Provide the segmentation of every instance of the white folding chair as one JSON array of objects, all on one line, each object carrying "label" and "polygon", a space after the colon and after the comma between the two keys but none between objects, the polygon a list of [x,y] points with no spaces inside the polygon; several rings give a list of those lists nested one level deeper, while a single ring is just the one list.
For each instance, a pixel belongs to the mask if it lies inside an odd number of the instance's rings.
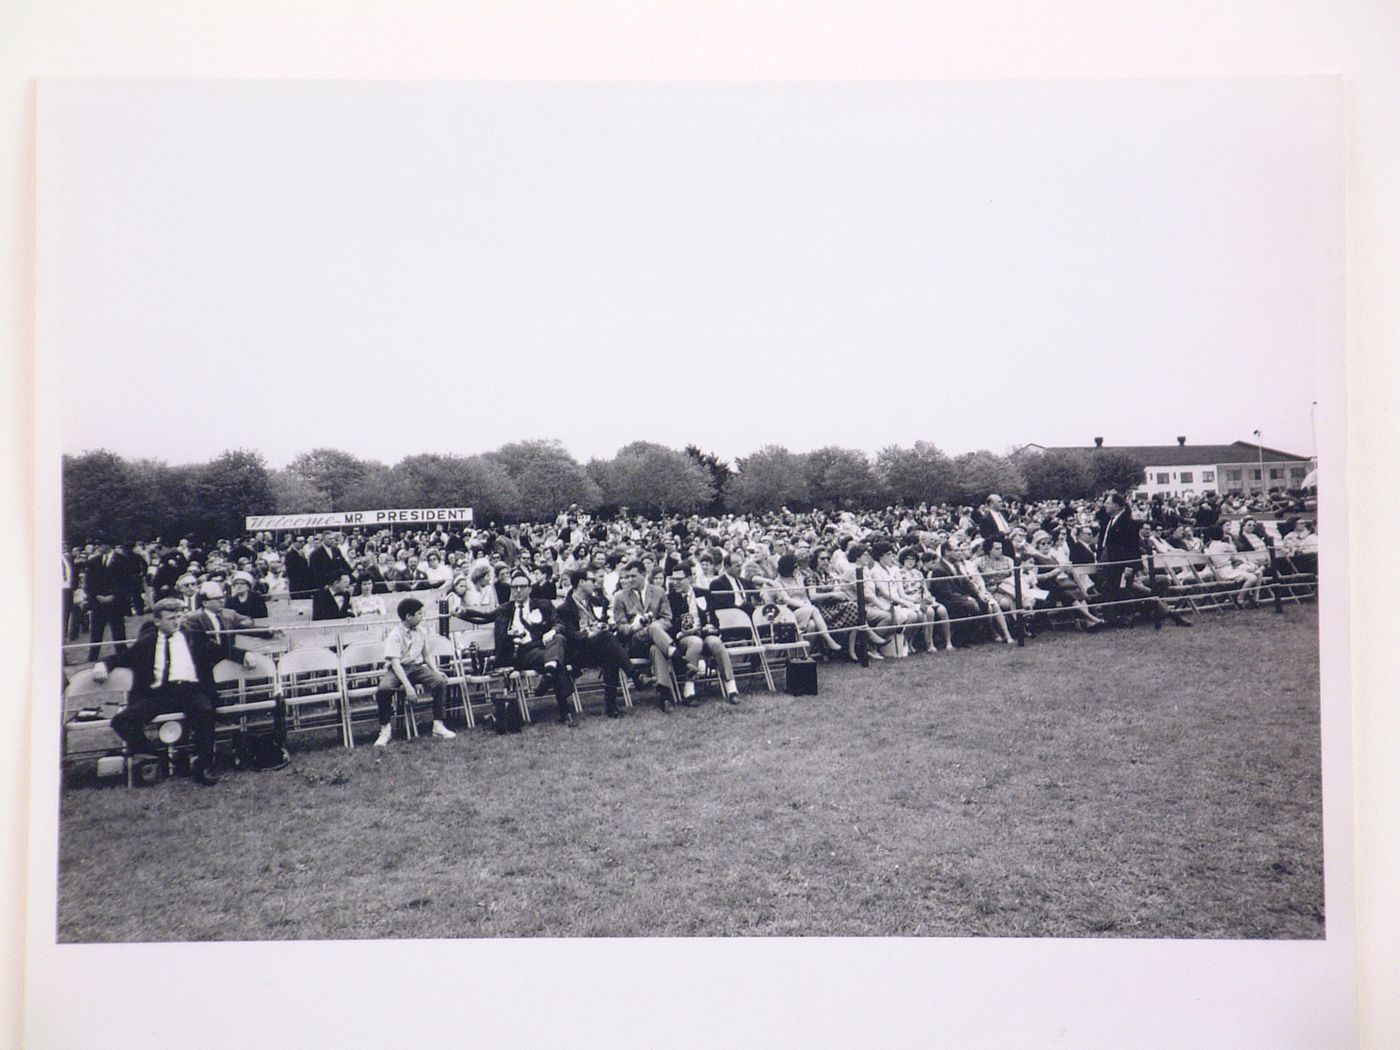
[{"label": "white folding chair", "polygon": [[[771,693],[777,691],[767,659],[766,648],[757,636],[753,621],[747,612],[740,608],[716,609],[716,616],[723,643],[731,658],[731,663],[736,659],[757,659],[767,690]],[[740,674],[739,665],[735,662],[734,666],[736,679]],[[750,675],[756,672],[748,671]]]},{"label": "white folding chair", "polygon": [[318,730],[333,727],[341,729],[343,746],[353,746],[345,731],[343,687],[339,661],[335,653],[325,648],[296,648],[283,655],[277,665],[279,686],[288,716],[288,733]]}]

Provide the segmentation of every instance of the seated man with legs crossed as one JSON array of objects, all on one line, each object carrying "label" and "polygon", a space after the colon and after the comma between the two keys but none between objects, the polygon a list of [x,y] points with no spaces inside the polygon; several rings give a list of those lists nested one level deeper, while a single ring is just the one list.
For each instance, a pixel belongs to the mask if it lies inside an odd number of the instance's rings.
[{"label": "seated man with legs crossed", "polygon": [[[657,683],[661,709],[668,712],[676,699],[668,686],[668,661],[677,661],[679,651],[672,638],[672,625],[666,595],[660,588],[646,584],[645,567],[639,559],[625,564],[619,586],[613,597],[611,611],[615,631],[633,659],[650,657]],[[685,673],[679,666],[675,666],[678,678]]]},{"label": "seated man with legs crossed", "polygon": [[[557,628],[555,608],[550,600],[530,598],[531,579],[523,569],[510,573],[508,597],[493,611],[481,611],[464,606],[455,612],[454,616],[471,623],[494,623],[495,644],[494,655],[497,668],[541,674],[541,685],[551,682],[558,707],[560,722],[570,726],[576,724],[571,706],[572,683],[564,667],[565,653],[564,637]],[[504,732],[506,727],[506,700],[496,700],[496,732]]]},{"label": "seated man with legs crossed", "polygon": [[626,648],[609,630],[605,622],[599,618],[594,600],[601,586],[602,570],[582,568],[568,571],[569,594],[557,611],[558,628],[565,638],[565,648],[568,660],[576,669],[595,667],[601,671],[606,715],[611,718],[621,717],[624,711],[618,705],[621,674],[630,674],[630,665]]},{"label": "seated man with legs crossed", "polygon": [[733,705],[740,702],[730,657],[721,639],[717,620],[707,601],[695,592],[689,563],[681,560],[672,567],[668,579],[668,601],[672,622],[675,626],[675,642],[685,666],[682,688],[682,704],[692,706],[696,697],[695,677],[699,676],[702,656],[715,666],[728,701]]},{"label": "seated man with legs crossed", "polygon": [[[447,680],[429,660],[427,632],[422,628],[424,604],[416,598],[405,598],[398,603],[397,612],[400,622],[389,633],[384,642],[387,665],[375,695],[380,731],[374,747],[386,748],[392,736],[393,697],[396,689],[403,688],[407,703],[415,695],[418,686],[426,686],[431,693],[433,708],[432,736],[445,739],[455,738],[456,734],[444,725],[444,717]],[[413,717],[410,706],[408,717]]]}]

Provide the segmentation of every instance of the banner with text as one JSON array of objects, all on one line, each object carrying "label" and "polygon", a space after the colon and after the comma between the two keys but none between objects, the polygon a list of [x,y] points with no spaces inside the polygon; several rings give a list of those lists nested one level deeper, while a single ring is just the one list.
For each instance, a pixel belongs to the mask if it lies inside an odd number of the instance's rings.
[{"label": "banner with text", "polygon": [[383,509],[343,512],[246,516],[245,527],[248,531],[307,530],[342,527],[375,527],[396,525],[449,524],[466,524],[473,520],[471,508],[421,508],[417,509]]}]

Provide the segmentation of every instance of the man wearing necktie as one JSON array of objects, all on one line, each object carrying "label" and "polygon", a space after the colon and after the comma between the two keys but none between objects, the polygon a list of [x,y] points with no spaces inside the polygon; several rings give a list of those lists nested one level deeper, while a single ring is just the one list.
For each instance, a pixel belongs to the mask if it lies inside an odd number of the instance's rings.
[{"label": "man wearing necktie", "polygon": [[623,709],[618,706],[621,674],[632,674],[626,648],[609,630],[595,608],[594,600],[600,585],[601,569],[572,569],[568,574],[570,593],[557,612],[558,627],[564,638],[569,662],[574,668],[597,667],[600,671],[603,683],[605,712],[609,718],[622,717]]},{"label": "man wearing necktie", "polygon": [[[158,600],[154,610],[156,629],[140,636],[135,643],[110,661],[110,667],[125,667],[132,671],[132,685],[127,707],[112,718],[112,728],[134,755],[159,756],[159,752],[146,736],[143,727],[159,714],[184,713],[195,748],[190,777],[207,787],[218,781],[212,770],[216,693],[212,672],[222,655],[199,633],[181,624],[185,609],[177,598]],[[109,664],[101,661],[93,665],[93,679],[100,684],[108,678]]]},{"label": "man wearing necktie", "polygon": [[[555,608],[550,600],[529,598],[531,582],[525,571],[517,570],[510,576],[509,598],[494,611],[482,611],[463,606],[452,615],[471,623],[494,623],[495,644],[494,659],[498,667],[539,673],[542,677],[541,685],[551,680],[559,712],[559,721],[572,727],[575,723],[571,705],[572,684],[565,667],[565,638],[557,628]],[[499,702],[496,713],[498,731],[503,731],[505,724],[505,703]]]},{"label": "man wearing necktie", "polygon": [[88,658],[92,662],[98,658],[105,632],[110,629],[113,645],[119,653],[124,649],[126,612],[119,594],[119,570],[113,549],[103,542],[84,568],[84,587],[90,607],[90,644]]},{"label": "man wearing necktie", "polygon": [[682,705],[691,706],[695,701],[696,693],[694,679],[699,675],[701,657],[710,660],[716,669],[727,700],[732,704],[738,704],[740,700],[730,657],[721,639],[717,621],[707,599],[697,595],[693,585],[692,570],[688,561],[680,561],[670,570],[668,598],[672,622],[677,625],[676,642],[684,669],[682,680]]}]

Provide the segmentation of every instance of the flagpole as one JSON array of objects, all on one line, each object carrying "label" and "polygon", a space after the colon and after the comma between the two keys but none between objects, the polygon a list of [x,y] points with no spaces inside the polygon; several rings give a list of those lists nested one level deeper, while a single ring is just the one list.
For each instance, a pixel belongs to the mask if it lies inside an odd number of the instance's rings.
[{"label": "flagpole", "polygon": [[1267,484],[1264,473],[1263,458],[1262,438],[1260,429],[1256,429],[1252,432],[1256,438],[1256,446],[1258,454],[1261,488],[1262,495],[1267,499]]}]

